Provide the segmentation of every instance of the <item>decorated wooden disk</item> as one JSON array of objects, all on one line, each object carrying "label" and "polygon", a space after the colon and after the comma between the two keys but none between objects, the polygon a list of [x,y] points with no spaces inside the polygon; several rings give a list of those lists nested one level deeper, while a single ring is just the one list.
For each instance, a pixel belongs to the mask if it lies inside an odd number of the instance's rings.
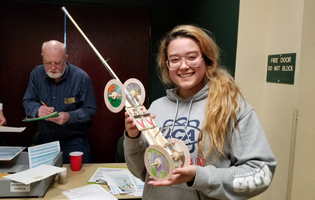
[{"label": "decorated wooden disk", "polygon": [[[145,90],[143,85],[139,80],[134,78],[129,78],[124,84],[124,85],[126,89],[131,95],[131,96],[135,98],[139,104],[139,105],[143,105],[145,98]],[[129,107],[128,104],[127,107]],[[127,101],[126,103],[128,103]]]},{"label": "decorated wooden disk", "polygon": [[167,140],[170,145],[171,143],[171,145],[174,150],[175,151],[179,152],[183,152],[183,155],[180,156],[180,160],[177,162],[174,161],[174,164],[175,168],[178,167],[182,168],[183,167],[190,165],[190,154],[188,149],[186,145],[180,140],[173,138]]},{"label": "decorated wooden disk", "polygon": [[147,171],[153,178],[154,179],[160,181],[164,180],[168,180],[171,176],[174,169],[174,166],[172,161],[171,158],[168,153],[164,148],[159,145],[157,145],[153,144],[148,147],[145,153],[144,160]]},{"label": "decorated wooden disk", "polygon": [[113,112],[116,113],[121,111],[125,105],[125,99],[126,99],[124,86],[118,81],[115,79],[111,79],[106,85],[104,91],[104,97],[105,103],[108,109]]}]

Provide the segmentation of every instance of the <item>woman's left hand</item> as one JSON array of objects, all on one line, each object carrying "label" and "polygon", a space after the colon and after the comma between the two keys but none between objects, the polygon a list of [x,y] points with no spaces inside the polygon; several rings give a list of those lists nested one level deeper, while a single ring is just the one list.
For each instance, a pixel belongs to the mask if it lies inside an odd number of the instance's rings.
[{"label": "woman's left hand", "polygon": [[[160,186],[164,186],[177,185],[188,182],[193,181],[194,181],[195,175],[196,175],[197,167],[193,165],[190,165],[182,168],[178,168],[174,169],[172,176],[167,180],[163,181],[157,181],[153,180],[148,182],[149,185]],[[150,176],[151,179],[154,177]]]}]

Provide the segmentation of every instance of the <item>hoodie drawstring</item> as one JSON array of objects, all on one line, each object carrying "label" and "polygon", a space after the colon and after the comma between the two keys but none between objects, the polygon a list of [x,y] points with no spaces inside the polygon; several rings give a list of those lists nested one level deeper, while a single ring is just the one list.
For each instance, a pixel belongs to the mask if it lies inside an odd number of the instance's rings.
[{"label": "hoodie drawstring", "polygon": [[186,124],[184,129],[186,137],[187,137],[189,144],[191,143],[191,142],[186,131],[187,127],[189,122],[190,116],[192,105],[194,98],[192,98],[190,102],[188,114]]},{"label": "hoodie drawstring", "polygon": [[[184,131],[190,145],[191,142],[187,133],[187,127],[189,122],[190,116],[191,111],[194,98],[193,99],[192,98],[190,102],[189,109],[187,119],[184,129]],[[171,131],[170,138],[172,138],[172,135],[174,128],[178,113],[179,107],[179,101],[177,97],[176,102],[176,108],[175,115],[173,119],[173,124],[170,131]]]},{"label": "hoodie drawstring", "polygon": [[[177,97],[176,102],[176,108],[175,115],[173,119],[173,124],[171,130],[171,132],[169,133],[173,133],[174,125],[175,127],[175,122],[177,118],[178,111],[179,105],[179,101]],[[172,140],[172,134],[170,134],[170,137]]]}]

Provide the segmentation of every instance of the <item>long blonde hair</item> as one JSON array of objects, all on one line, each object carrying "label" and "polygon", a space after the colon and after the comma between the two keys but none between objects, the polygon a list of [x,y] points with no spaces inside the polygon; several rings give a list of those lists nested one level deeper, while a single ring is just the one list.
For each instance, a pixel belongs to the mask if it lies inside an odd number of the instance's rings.
[{"label": "long blonde hair", "polygon": [[[225,156],[223,150],[226,139],[228,140],[230,147],[231,145],[231,140],[229,132],[230,124],[233,132],[237,126],[238,128],[238,123],[236,115],[240,107],[240,98],[244,98],[241,93],[232,76],[224,69],[219,66],[219,49],[214,40],[210,37],[211,33],[204,29],[191,25],[178,25],[162,39],[159,49],[157,60],[160,78],[165,85],[176,86],[171,79],[169,75],[169,70],[166,63],[168,57],[167,54],[168,47],[171,41],[178,38],[189,38],[195,41],[199,46],[207,68],[204,78],[205,84],[209,84],[209,93],[207,99],[205,113],[205,118],[203,126],[198,137],[198,155],[201,155],[206,158],[214,151],[216,154],[215,160],[219,158],[221,155]],[[210,138],[210,148],[205,153],[204,149],[206,134],[208,134]]]}]

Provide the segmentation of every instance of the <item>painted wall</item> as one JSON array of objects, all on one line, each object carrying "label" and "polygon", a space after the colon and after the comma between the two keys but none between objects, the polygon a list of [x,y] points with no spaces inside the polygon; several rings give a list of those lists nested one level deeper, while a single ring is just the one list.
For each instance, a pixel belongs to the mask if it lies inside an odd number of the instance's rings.
[{"label": "painted wall", "polygon": [[[311,115],[315,109],[313,104],[314,100],[314,90],[312,89],[315,81],[311,76],[314,74],[314,61],[311,60],[314,56],[315,51],[314,38],[315,27],[312,21],[315,16],[315,2],[312,0],[259,0],[255,1],[247,0],[240,0],[240,6],[238,43],[235,78],[246,97],[255,109],[261,121],[278,162],[276,172],[271,187],[264,193],[254,199],[309,199],[313,198],[311,194],[315,183],[311,181],[315,173],[311,173],[314,162],[309,156],[314,148],[314,141],[315,135],[311,132],[314,128]],[[294,85],[286,84],[272,83],[266,82],[267,62],[268,55],[279,54],[284,53],[296,53],[296,62],[295,81]],[[294,126],[294,117],[298,117],[296,132]],[[298,110],[298,115],[293,116],[295,110]]]},{"label": "painted wall", "polygon": [[314,104],[315,100],[315,93],[314,89],[315,81],[314,74],[315,76],[315,64],[314,60],[315,50],[315,26],[314,22],[315,16],[315,0],[304,0],[304,7],[302,27],[301,50],[300,65],[297,96],[297,106],[299,113],[296,140],[296,144],[294,162],[293,178],[291,199],[309,199],[314,198],[314,189],[315,185],[314,180],[315,176],[314,169],[314,156],[313,152],[315,152],[315,136],[314,132],[315,128],[314,118],[315,106]]}]

